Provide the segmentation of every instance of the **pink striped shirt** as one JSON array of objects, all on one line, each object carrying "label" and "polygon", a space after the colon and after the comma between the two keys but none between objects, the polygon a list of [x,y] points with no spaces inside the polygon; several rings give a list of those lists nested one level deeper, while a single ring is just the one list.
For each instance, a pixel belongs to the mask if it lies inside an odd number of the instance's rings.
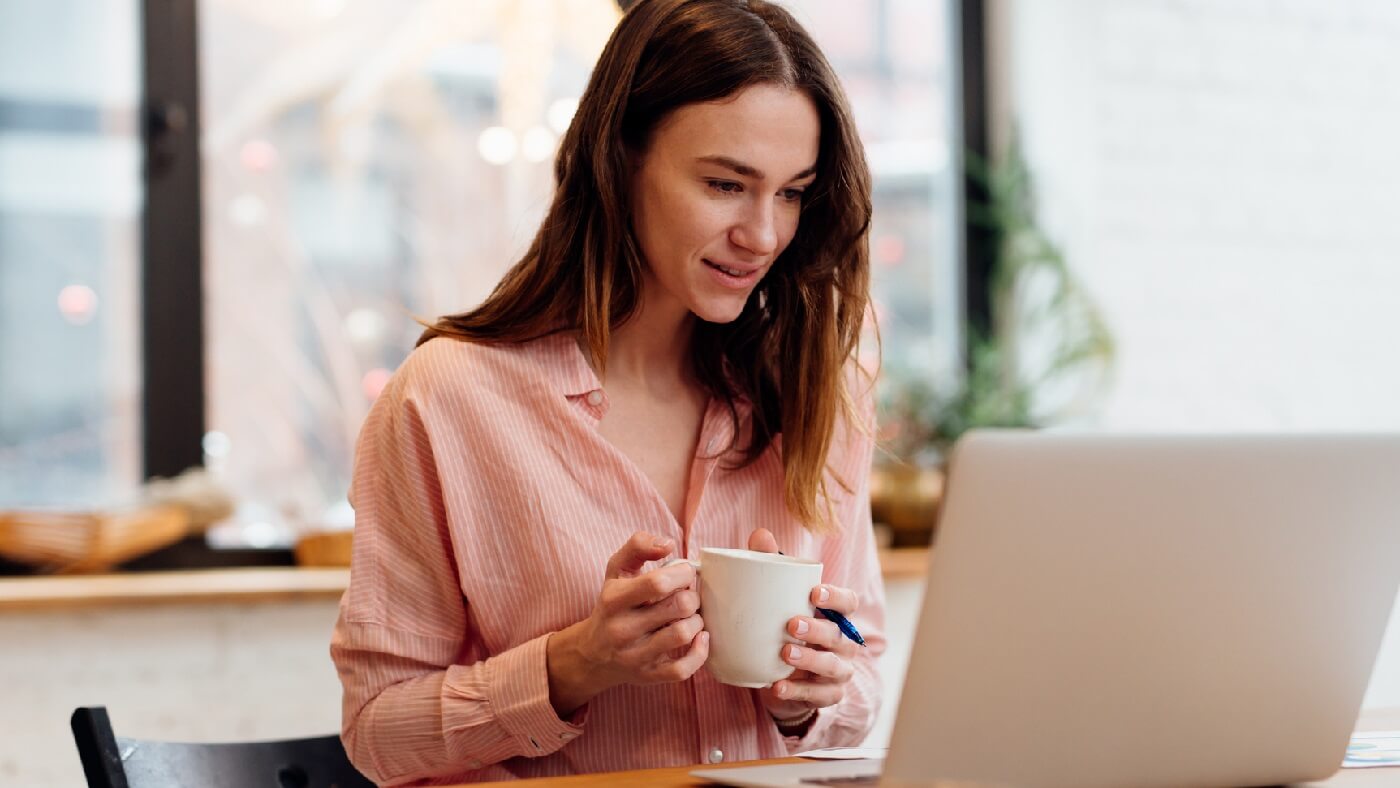
[{"label": "pink striped shirt", "polygon": [[[596,429],[608,406],[607,394],[571,336],[560,334],[520,345],[490,346],[437,338],[413,351],[376,401],[359,438],[351,497],[356,513],[353,568],[330,648],[343,684],[343,738],[353,763],[378,783],[428,785],[780,757],[805,748],[860,744],[873,723],[881,697],[875,659],[883,650],[884,596],[870,525],[867,482],[873,444],[865,431],[839,428],[828,467],[855,490],[832,486],[842,532],[826,539],[809,533],[785,510],[779,444],[746,469],[729,470],[733,457],[714,457],[730,445],[733,429],[728,410],[713,399],[704,417],[688,488],[684,522],[678,522],[647,477]],[[686,682],[610,688],[566,720],[558,717],[549,701],[545,644],[550,634],[589,616],[601,588],[607,559],[638,529],[672,538],[686,557],[707,546],[744,547],[752,529],[770,528],[783,552],[824,561],[824,582],[855,589],[863,606],[853,620],[867,640],[842,703],[823,710],[803,739],[783,738],[753,691],[719,684],[703,668]]]}]

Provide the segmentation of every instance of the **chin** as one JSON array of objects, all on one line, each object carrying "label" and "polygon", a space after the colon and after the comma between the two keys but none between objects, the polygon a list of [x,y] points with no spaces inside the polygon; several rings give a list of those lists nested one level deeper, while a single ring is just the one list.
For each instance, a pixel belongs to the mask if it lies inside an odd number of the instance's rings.
[{"label": "chin", "polygon": [[698,305],[692,311],[700,319],[706,322],[720,324],[733,323],[742,313],[747,300],[734,303],[715,303]]}]

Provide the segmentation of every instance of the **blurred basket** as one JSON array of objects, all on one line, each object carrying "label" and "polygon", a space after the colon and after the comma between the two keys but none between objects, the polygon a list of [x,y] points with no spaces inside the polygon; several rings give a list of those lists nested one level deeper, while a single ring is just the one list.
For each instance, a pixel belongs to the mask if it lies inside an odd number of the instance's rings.
[{"label": "blurred basket", "polygon": [[186,509],[175,505],[155,505],[112,512],[0,512],[0,556],[14,562],[33,565],[44,571],[63,573],[99,572],[178,541],[189,531],[189,518]]},{"label": "blurred basket", "polygon": [[314,567],[348,567],[351,563],[353,530],[334,530],[308,533],[300,538],[295,545],[294,552],[297,564],[301,566]]}]

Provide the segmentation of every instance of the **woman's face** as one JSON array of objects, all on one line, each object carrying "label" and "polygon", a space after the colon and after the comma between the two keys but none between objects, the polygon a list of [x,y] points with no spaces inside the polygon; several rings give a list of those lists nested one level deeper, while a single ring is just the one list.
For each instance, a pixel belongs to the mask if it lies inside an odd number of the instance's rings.
[{"label": "woman's face", "polygon": [[647,266],[642,295],[648,310],[687,311],[707,321],[721,323],[737,319],[754,288],[794,236],[799,221],[803,191],[812,183],[818,152],[820,125],[816,107],[805,93],[772,85],[750,86],[721,101],[682,106],[661,121],[632,176],[632,224]]}]

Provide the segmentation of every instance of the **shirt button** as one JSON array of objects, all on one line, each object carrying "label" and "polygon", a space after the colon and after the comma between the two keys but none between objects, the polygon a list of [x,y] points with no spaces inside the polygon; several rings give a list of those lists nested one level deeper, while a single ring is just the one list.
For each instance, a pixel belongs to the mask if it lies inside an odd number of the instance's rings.
[{"label": "shirt button", "polygon": [[469,764],[470,768],[476,770],[483,768],[483,763],[478,759],[473,759]]},{"label": "shirt button", "polygon": [[591,405],[596,407],[602,404],[603,398],[603,393],[599,390],[589,391],[586,397],[588,403]]},{"label": "shirt button", "polygon": [[717,764],[723,761],[724,755],[723,750],[716,748],[711,750],[708,756],[709,762],[712,764]]},{"label": "shirt button", "polygon": [[565,731],[559,734],[560,740],[571,740],[576,735],[572,732]]}]

